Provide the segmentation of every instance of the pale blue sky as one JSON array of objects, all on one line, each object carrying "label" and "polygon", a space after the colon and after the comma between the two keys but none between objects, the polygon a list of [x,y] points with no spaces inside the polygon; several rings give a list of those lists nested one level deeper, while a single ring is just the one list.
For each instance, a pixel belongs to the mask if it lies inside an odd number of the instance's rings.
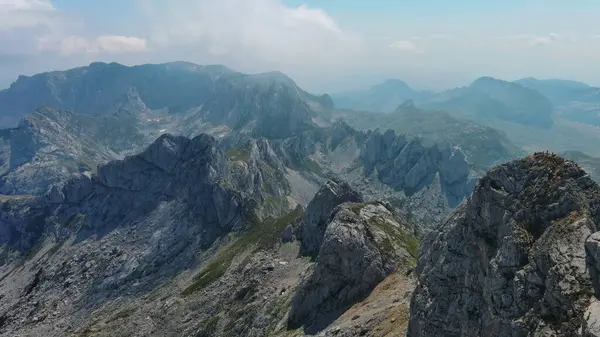
[{"label": "pale blue sky", "polygon": [[127,64],[184,60],[203,64],[220,63],[244,72],[280,70],[290,75],[302,86],[313,91],[335,91],[363,87],[388,78],[400,78],[419,88],[440,89],[467,84],[479,76],[489,75],[509,80],[530,76],[542,78],[569,78],[600,86],[600,19],[600,1],[594,0],[368,0],[20,0],[0,0],[0,87],[8,85],[17,75],[84,65],[96,60],[121,62]]}]

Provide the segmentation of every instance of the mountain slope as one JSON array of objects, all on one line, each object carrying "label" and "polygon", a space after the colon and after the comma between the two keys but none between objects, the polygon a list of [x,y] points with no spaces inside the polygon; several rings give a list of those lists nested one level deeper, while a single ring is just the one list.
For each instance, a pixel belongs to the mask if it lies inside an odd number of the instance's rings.
[{"label": "mountain slope", "polygon": [[457,116],[473,120],[488,125],[493,126],[488,119],[492,118],[502,121],[506,121],[541,128],[550,128],[553,123],[552,118],[553,108],[552,104],[548,99],[538,92],[515,83],[508,82],[488,77],[482,77],[473,82],[469,87],[453,89],[439,94],[429,100],[420,102],[419,106],[427,109],[442,110],[451,112]]},{"label": "mountain slope", "polygon": [[[379,203],[350,203],[336,199],[327,209],[313,208],[310,212],[323,213],[304,216],[302,207],[285,210],[283,217],[263,210],[268,198],[259,199],[256,195],[271,189],[262,169],[253,177],[234,177],[230,167],[269,156],[265,141],[258,141],[250,147],[250,159],[230,159],[218,148],[214,138],[203,134],[193,139],[164,135],[142,153],[100,166],[92,177],[81,176],[41,198],[2,197],[0,218],[1,274],[0,335],[87,336],[157,336],[161,335],[222,336],[301,336],[303,331],[288,328],[288,312],[297,293],[326,291],[334,283],[324,282],[341,267],[368,267],[384,261],[377,278],[361,281],[350,275],[348,280],[360,282],[349,297],[332,306],[329,300],[313,302],[323,311],[345,309],[369,296],[370,291],[389,275],[409,286],[412,280],[404,273],[413,263],[417,242],[412,228],[387,205]],[[279,234],[287,226],[304,226],[304,218],[326,219],[315,262],[297,255],[301,243],[293,240],[280,243]],[[387,317],[383,312],[365,313],[365,327],[374,326]],[[357,331],[354,321],[339,315],[350,333]],[[310,320],[294,320],[294,324],[313,329]],[[317,328],[339,332],[343,328],[326,325]],[[356,252],[372,252],[355,261]],[[256,187],[238,186],[238,182],[252,182]],[[321,189],[323,195],[335,183],[330,182]],[[406,300],[395,303],[407,309]],[[347,262],[335,263],[335,255]]]},{"label": "mountain slope", "polygon": [[359,129],[378,129],[383,130],[392,129],[411,138],[420,138],[427,145],[435,144],[457,146],[464,152],[468,160],[477,171],[484,172],[491,165],[504,162],[516,158],[524,153],[503,133],[495,129],[463,119],[456,118],[445,112],[423,110],[414,106],[413,102],[408,101],[398,107],[393,113],[372,115],[373,114],[348,111],[341,111],[333,118],[338,118]]},{"label": "mountain slope", "polygon": [[395,110],[397,106],[406,100],[422,100],[426,99],[432,95],[432,93],[414,90],[407,84],[401,80],[393,79],[389,79],[382,83],[374,86],[365,91],[357,91],[333,94],[332,98],[337,109],[351,109],[359,111],[382,112],[391,112]]},{"label": "mountain slope", "polygon": [[556,79],[542,80],[534,78],[528,77],[513,82],[523,86],[537,91],[543,95],[556,105],[561,105],[572,100],[579,93],[591,88],[591,86],[580,82]]},{"label": "mountain slope", "polygon": [[[355,188],[370,190],[368,197],[421,204],[409,208],[428,225],[433,225],[450,209],[462,201],[470,193],[473,171],[461,153],[446,145],[434,146],[393,134],[383,135],[375,132],[367,133],[357,131],[342,123],[337,123],[330,127],[315,128],[284,139],[251,138],[237,134],[222,135],[218,145],[232,162],[226,170],[234,182],[247,193],[259,193],[259,188],[266,188],[271,198],[266,208],[276,208],[282,210],[290,207],[287,198],[292,197],[295,203],[306,204],[326,178],[337,177],[349,180]],[[94,170],[97,165],[136,151],[166,130],[155,129],[141,118],[127,114],[107,117],[95,117],[48,109],[41,109],[27,117],[19,128],[7,131],[1,154],[6,168],[1,176],[3,184],[0,192],[7,194],[44,194],[54,185],[63,183],[69,178]],[[406,173],[406,177],[393,176],[395,171]],[[379,152],[387,146],[394,153]],[[262,204],[265,196],[258,196]],[[25,144],[34,144],[25,149]]]},{"label": "mountain slope", "polygon": [[127,115],[136,117],[150,125],[155,129],[192,136],[216,127],[224,127],[227,132],[243,133],[272,138],[282,138],[314,127],[315,110],[323,104],[330,104],[325,97],[316,97],[300,90],[290,78],[280,73],[249,75],[235,72],[222,66],[201,66],[189,63],[177,62],[173,63],[129,67],[114,63],[93,63],[89,66],[58,72],[44,73],[28,77],[21,76],[10,88],[0,92],[0,105],[4,116],[20,118],[43,105],[73,111],[79,114],[95,116]]},{"label": "mountain slope", "polygon": [[72,175],[94,170],[98,164],[122,157],[122,155],[149,143],[148,138],[139,132],[136,121],[127,117],[94,117],[79,115],[66,111],[60,111],[49,108],[41,108],[21,121],[17,128],[4,130],[3,145],[0,151],[0,160],[5,168],[0,171],[0,194],[42,194],[48,191],[52,185],[66,181]]},{"label": "mountain slope", "polygon": [[600,189],[578,165],[552,154],[538,153],[533,156],[496,167],[480,180],[472,196],[467,203],[455,211],[439,229],[428,235],[420,252],[417,273],[419,281],[411,302],[411,319],[407,336],[482,336],[542,335],[547,336],[597,336],[599,331],[600,303],[596,293],[600,287],[597,276],[600,269]]}]

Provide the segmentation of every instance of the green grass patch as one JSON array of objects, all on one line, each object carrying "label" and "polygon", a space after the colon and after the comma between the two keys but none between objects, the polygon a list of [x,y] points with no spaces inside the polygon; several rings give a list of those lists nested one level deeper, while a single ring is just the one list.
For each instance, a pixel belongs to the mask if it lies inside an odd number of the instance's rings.
[{"label": "green grass patch", "polygon": [[250,231],[236,239],[230,245],[226,247],[193,278],[192,284],[182,291],[181,296],[188,296],[200,290],[214,282],[224,275],[227,270],[231,265],[235,257],[247,250],[252,249],[251,253],[257,250],[266,250],[272,248],[279,239],[280,234],[286,226],[299,218],[303,213],[302,207],[298,207],[283,217],[276,219],[268,219],[262,222],[254,221]]},{"label": "green grass patch", "polygon": [[201,327],[195,337],[211,337],[215,335],[217,331],[219,320],[220,320],[218,316],[212,316],[203,327]]},{"label": "green grass patch", "polygon": [[61,240],[63,241],[55,242],[54,246],[47,251],[44,256],[48,256],[48,258],[52,257],[54,255],[62,248],[66,241],[67,240]]},{"label": "green grass patch", "polygon": [[107,324],[121,319],[125,319],[133,315],[134,312],[135,314],[136,309],[134,308],[129,308],[122,310],[117,313],[106,321]]},{"label": "green grass patch", "polygon": [[369,204],[363,203],[353,203],[348,207],[351,211],[357,215],[360,215],[360,211]]},{"label": "green grass patch", "polygon": [[417,238],[409,232],[407,228],[396,228],[382,218],[376,216],[369,219],[369,224],[385,232],[387,237],[383,243],[383,249],[390,253],[392,253],[394,249],[394,243],[402,245],[406,250],[414,259],[418,258],[419,242]]},{"label": "green grass patch", "polygon": [[230,149],[225,152],[225,156],[230,159],[234,161],[243,161],[245,162],[249,160],[250,156],[250,149],[246,147],[244,147],[240,148]]},{"label": "green grass patch", "polygon": [[77,214],[74,214],[66,221],[65,226],[67,228],[73,229],[77,226],[81,225],[81,224],[85,218],[85,215],[80,213],[75,213]]},{"label": "green grass patch", "polygon": [[314,173],[320,176],[324,176],[325,173],[323,171],[319,164],[313,160],[309,158],[305,158],[302,164],[303,168],[310,172]]},{"label": "green grass patch", "polygon": [[20,261],[15,265],[15,269],[24,267],[26,262],[30,260],[36,256],[40,251],[44,245],[44,240],[40,240],[35,246],[30,249],[24,257],[22,257]]}]

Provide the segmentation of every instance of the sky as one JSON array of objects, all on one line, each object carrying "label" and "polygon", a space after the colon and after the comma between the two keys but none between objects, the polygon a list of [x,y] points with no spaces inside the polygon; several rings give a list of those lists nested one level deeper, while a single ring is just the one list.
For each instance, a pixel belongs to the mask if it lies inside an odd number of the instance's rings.
[{"label": "sky", "polygon": [[186,61],[202,64],[222,64],[239,71],[251,73],[278,70],[288,74],[302,87],[315,93],[332,92],[365,88],[389,78],[400,78],[419,89],[439,90],[466,85],[482,75],[511,80],[526,77],[572,79],[600,86],[600,1],[594,0],[368,0],[35,0],[0,0],[0,89],[9,86],[18,76],[82,66],[95,61],[117,62],[129,65],[175,61]]}]

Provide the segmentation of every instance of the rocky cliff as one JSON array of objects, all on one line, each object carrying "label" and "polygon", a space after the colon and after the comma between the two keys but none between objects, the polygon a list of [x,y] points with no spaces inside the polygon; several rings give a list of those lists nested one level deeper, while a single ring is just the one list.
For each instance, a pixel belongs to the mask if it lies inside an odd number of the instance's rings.
[{"label": "rocky cliff", "polygon": [[575,164],[552,154],[540,153],[532,156],[493,168],[479,181],[471,198],[451,215],[439,229],[429,234],[423,243],[417,269],[418,283],[411,302],[411,316],[408,336],[600,336],[599,289],[598,239],[600,228],[600,188]]},{"label": "rocky cliff", "polygon": [[299,230],[299,236],[301,239],[301,253],[307,255],[317,254],[322,244],[323,238],[329,222],[332,211],[339,205],[345,202],[363,202],[362,196],[351,188],[347,183],[339,181],[333,181],[329,180],[323,185],[312,200],[308,205]]},{"label": "rocky cliff", "polygon": [[[302,224],[307,217],[300,206],[286,211],[282,217],[266,209],[270,199],[287,196],[286,184],[278,184],[277,175],[270,176],[280,164],[265,140],[248,142],[245,153],[222,153],[213,137],[202,135],[193,139],[164,135],[140,154],[99,166],[96,173],[75,178],[41,197],[8,196],[0,198],[0,244],[2,248],[0,294],[0,335],[89,336],[153,336],[166,335],[201,336],[303,336],[304,332],[317,331],[352,336],[390,321],[387,313],[356,308],[354,312],[362,312],[363,319],[343,312],[364,300],[384,304],[399,311],[392,316],[406,321],[407,296],[394,298],[373,290],[389,276],[399,281],[385,289],[410,289],[411,279],[402,273],[413,264],[416,241],[411,227],[394,214],[390,205],[347,203],[347,198],[329,199],[331,205],[311,211],[319,213],[319,242],[315,262],[300,255],[300,242],[280,243],[279,237],[285,226]],[[306,309],[336,314],[316,328]],[[344,183],[331,181],[322,190],[345,190],[346,195],[359,196]],[[306,329],[291,329],[299,325]]]},{"label": "rocky cliff", "polygon": [[378,179],[387,185],[404,192],[410,196],[432,184],[438,174],[441,189],[450,207],[454,208],[469,194],[475,181],[472,177],[468,163],[462,151],[457,148],[447,148],[441,149],[437,146],[427,147],[419,140],[408,140],[402,135],[397,135],[392,129],[383,134],[376,132],[370,132],[361,152],[361,162],[364,166],[366,176],[370,175],[375,171]]},{"label": "rocky cliff", "polygon": [[[353,305],[365,299],[377,285],[393,272],[406,272],[414,263],[418,243],[409,226],[392,213],[391,206],[377,203],[370,204],[360,203],[344,203],[329,212],[329,219],[325,224],[324,232],[319,233],[320,240],[314,266],[309,268],[292,300],[289,318],[289,326],[293,328],[304,325],[306,332],[318,332]],[[303,228],[311,228],[310,217],[304,218]],[[302,239],[303,246],[307,235],[303,234]],[[358,335],[360,331],[352,331]]]},{"label": "rocky cliff", "polygon": [[4,130],[4,136],[0,142],[0,163],[4,163],[0,172],[0,194],[45,194],[54,184],[61,184],[70,178],[86,171],[94,171],[96,166],[121,157],[125,154],[149,144],[150,140],[139,132],[135,121],[127,117],[91,117],[45,107],[41,108],[24,118],[16,128]]},{"label": "rocky cliff", "polygon": [[[144,65],[129,67],[120,64],[95,62],[85,67],[21,77],[7,89],[0,91],[0,106],[8,122],[24,117],[44,105],[89,116],[126,116],[138,118],[151,128],[192,137],[215,128],[224,128],[227,133],[243,133],[255,137],[282,138],[314,127],[315,110],[328,108],[321,105],[328,104],[324,99],[308,94],[301,89],[288,77],[278,72],[252,75],[243,74],[219,65],[204,66],[183,62]],[[14,127],[14,125],[0,125],[0,127]]]}]

